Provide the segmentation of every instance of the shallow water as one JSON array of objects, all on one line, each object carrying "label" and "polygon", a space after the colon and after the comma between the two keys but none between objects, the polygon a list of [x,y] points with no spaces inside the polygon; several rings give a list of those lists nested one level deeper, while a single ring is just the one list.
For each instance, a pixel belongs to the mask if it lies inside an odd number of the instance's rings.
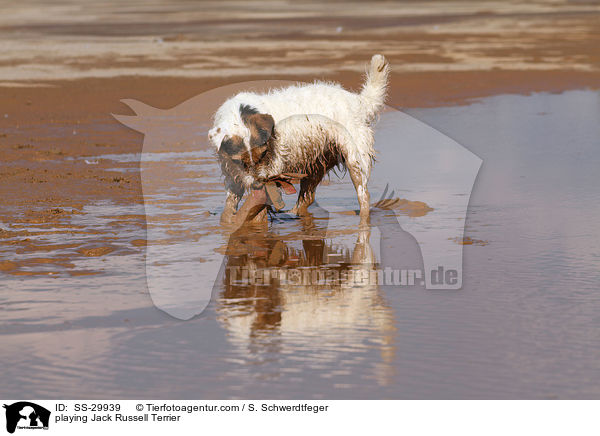
[{"label": "shallow water", "polygon": [[[53,250],[47,257],[63,257],[75,266],[24,266],[18,270],[36,275],[2,274],[0,336],[3,348],[0,393],[3,397],[294,398],[598,398],[600,310],[600,238],[595,230],[600,216],[598,182],[600,163],[600,100],[598,92],[576,91],[558,95],[498,96],[467,106],[407,111],[411,115],[452,138],[483,160],[470,200],[465,233],[475,244],[460,245],[461,207],[469,195],[451,187],[468,184],[454,169],[466,161],[439,154],[430,143],[417,150],[409,141],[382,141],[391,126],[389,116],[383,116],[378,129],[379,158],[370,186],[373,202],[379,198],[388,184],[398,197],[425,202],[434,210],[421,213],[398,212],[398,222],[389,210],[374,215],[371,233],[357,230],[356,198],[348,176],[340,180],[335,176],[319,190],[313,220],[275,220],[268,233],[231,240],[215,229],[223,196],[211,155],[191,152],[150,155],[142,163],[142,176],[158,169],[166,176],[144,192],[149,249],[163,245],[157,267],[177,264],[167,248],[180,244],[174,255],[213,263],[205,280],[214,286],[211,303],[201,315],[185,322],[173,318],[153,306],[146,284],[143,253],[131,249],[131,242],[147,236],[138,218],[145,208],[104,203],[86,206],[82,212],[65,219],[65,225],[105,236],[112,231],[111,253],[102,257],[70,256],[69,247]],[[338,274],[367,269],[393,258],[396,265],[419,269],[431,243],[454,258],[463,249],[461,290],[426,290],[423,283],[399,288],[368,283],[351,285],[341,279],[333,284],[287,285],[276,281],[255,285],[213,274],[224,258],[230,266],[259,269],[266,266]],[[38,224],[24,223],[10,230],[39,230],[40,235],[29,236],[37,244],[86,244],[95,234],[58,235]],[[1,256],[22,262],[29,255],[14,244],[4,244]],[[134,162],[136,155],[105,155],[86,160]],[[164,183],[169,166],[185,169],[173,184]],[[220,248],[221,258],[202,251],[209,241]],[[433,228],[444,231],[431,240],[419,237]],[[71,270],[95,272],[88,276],[71,276]],[[426,171],[443,172],[439,182]],[[425,158],[429,166],[416,165]]]}]

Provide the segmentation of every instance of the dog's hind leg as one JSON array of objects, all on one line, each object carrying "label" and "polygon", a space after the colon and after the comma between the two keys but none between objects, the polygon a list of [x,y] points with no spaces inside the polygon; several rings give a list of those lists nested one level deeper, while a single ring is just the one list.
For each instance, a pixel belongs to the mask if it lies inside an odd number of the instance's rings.
[{"label": "dog's hind leg", "polygon": [[352,181],[356,190],[357,195],[360,208],[360,226],[362,227],[369,224],[370,204],[370,196],[367,185],[368,183],[368,174],[364,174],[364,171],[361,170],[361,166],[357,163],[348,163],[347,167]]}]

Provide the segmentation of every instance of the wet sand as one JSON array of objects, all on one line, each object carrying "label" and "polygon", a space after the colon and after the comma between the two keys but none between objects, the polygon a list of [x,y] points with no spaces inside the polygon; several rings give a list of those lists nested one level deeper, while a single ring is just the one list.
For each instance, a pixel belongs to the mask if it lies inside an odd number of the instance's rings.
[{"label": "wet sand", "polygon": [[[109,4],[80,6],[71,2],[42,7],[34,2],[4,5],[0,25],[0,153],[0,229],[3,320],[0,328],[3,344],[15,348],[26,334],[38,356],[48,353],[46,331],[60,331],[73,340],[71,348],[62,350],[59,360],[107,359],[112,339],[138,328],[168,326],[176,332],[184,328],[152,308],[145,284],[144,257],[147,241],[139,161],[134,156],[142,151],[143,135],[125,127],[109,114],[132,114],[119,100],[129,97],[166,110],[215,87],[252,80],[334,80],[353,90],[359,88],[365,63],[375,51],[387,55],[393,68],[389,105],[426,118],[432,109],[464,107],[491,96],[600,88],[600,32],[597,25],[600,9],[596,3],[536,2],[527,5],[444,1],[439,3],[377,3],[324,6],[309,2],[290,7],[278,2],[224,3],[154,2],[150,6]],[[319,362],[319,352],[340,356],[362,341],[391,342],[398,324],[398,296],[386,302],[376,290],[366,290],[364,303],[339,314],[333,306],[349,304],[338,292],[323,323],[344,315],[357,325],[340,323],[337,330],[357,335],[358,340],[345,343],[332,333],[329,343],[317,348],[311,339],[317,332],[301,330],[298,319],[324,301],[288,300],[292,315],[285,330],[296,339],[287,343],[288,351],[308,350],[316,369],[335,360]],[[252,354],[241,322],[233,290],[225,290],[218,307],[200,322],[208,333],[218,331],[210,359],[217,363],[224,356],[214,349],[235,348],[225,353],[233,378],[225,383],[226,397],[246,397],[250,386],[257,388],[252,378],[244,388],[242,366],[235,366],[236,359],[264,362],[263,377],[277,378],[281,392],[261,390],[271,396],[285,396],[271,355]],[[369,348],[368,357],[350,364],[349,374],[365,369],[381,388],[367,391],[365,396],[395,397],[393,373],[411,362],[395,358],[395,347]],[[90,381],[85,393],[58,376],[52,390],[40,394],[53,397],[62,392],[71,397],[126,395],[194,396],[174,375],[149,391],[138,385],[110,390]],[[276,300],[259,310],[253,331],[270,344],[283,322],[272,317],[283,306]],[[480,253],[497,245],[499,235],[468,227],[465,239],[454,241]],[[209,158],[190,159],[212,178],[203,189],[216,199],[220,194],[217,167]],[[556,395],[552,389],[542,390],[537,379],[528,391],[497,389],[495,397]],[[285,241],[320,239],[300,224],[281,237]],[[286,247],[285,251],[300,265],[310,257],[310,248]],[[596,389],[578,390],[571,385],[559,391],[563,396],[582,397],[598,395]],[[425,383],[407,390],[419,397],[436,397],[435,386]],[[133,335],[120,342],[112,368],[126,360],[125,342],[137,340]],[[470,397],[486,396],[476,388],[438,391]],[[355,387],[344,372],[332,372],[342,390]],[[315,397],[327,395],[311,384],[295,394]],[[164,354],[156,363],[156,372],[175,365]],[[207,397],[219,397],[216,384],[204,391]],[[198,212],[213,216],[217,209],[211,205]],[[96,351],[90,351],[86,345],[92,336]],[[271,241],[264,248],[269,254],[277,244]],[[51,312],[40,303],[42,290]],[[231,336],[228,343],[215,321]],[[483,277],[470,277],[471,283],[485,281]],[[25,393],[11,385],[10,394]],[[356,397],[345,390],[338,397]],[[73,295],[62,295],[58,288],[67,289]],[[192,345],[191,330],[183,334]],[[355,315],[366,307],[366,318]],[[347,204],[348,220],[354,206]],[[176,351],[164,345],[165,354]],[[448,351],[452,363],[458,357]],[[418,306],[418,297],[408,300]],[[139,331],[141,342],[147,333]]]}]

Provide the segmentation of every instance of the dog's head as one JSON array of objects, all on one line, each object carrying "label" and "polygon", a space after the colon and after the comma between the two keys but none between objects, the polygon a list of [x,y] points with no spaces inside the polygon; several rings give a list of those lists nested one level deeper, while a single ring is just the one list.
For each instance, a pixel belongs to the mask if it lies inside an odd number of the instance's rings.
[{"label": "dog's head", "polygon": [[215,125],[209,132],[209,138],[217,150],[219,157],[227,159],[246,168],[256,165],[266,152],[269,139],[274,135],[274,120],[271,115],[260,113],[254,108],[248,105],[241,104],[236,109],[237,114],[230,111],[226,119],[217,119]]}]

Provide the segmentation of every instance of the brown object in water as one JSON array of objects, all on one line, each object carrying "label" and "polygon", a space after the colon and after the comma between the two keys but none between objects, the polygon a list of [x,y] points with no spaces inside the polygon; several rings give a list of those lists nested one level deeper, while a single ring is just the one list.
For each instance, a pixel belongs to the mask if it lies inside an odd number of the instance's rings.
[{"label": "brown object in water", "polygon": [[234,226],[239,227],[246,223],[250,222],[262,213],[267,205],[267,195],[264,186],[257,189],[252,189],[244,202],[238,211],[234,215],[232,223]]},{"label": "brown object in water", "polygon": [[277,186],[275,182],[270,182],[265,184],[265,189],[268,197],[273,208],[277,211],[282,210],[285,206],[285,202],[283,201],[280,188]]},{"label": "brown object in water", "polygon": [[232,223],[235,227],[239,227],[246,223],[253,222],[259,222],[266,219],[265,209],[268,205],[272,205],[274,209],[278,211],[282,209],[285,205],[282,198],[281,189],[287,194],[294,194],[296,191],[292,183],[296,183],[302,178],[306,176],[305,174],[285,173],[278,176],[267,179],[262,185],[252,189],[243,204],[235,214]]},{"label": "brown object in water", "polygon": [[280,211],[285,205],[285,204],[282,198],[281,191],[282,189],[287,195],[295,194],[296,190],[293,185],[293,183],[298,183],[300,178],[306,177],[306,174],[288,173],[284,173],[280,175],[266,180],[264,185],[271,204],[276,211]]}]

